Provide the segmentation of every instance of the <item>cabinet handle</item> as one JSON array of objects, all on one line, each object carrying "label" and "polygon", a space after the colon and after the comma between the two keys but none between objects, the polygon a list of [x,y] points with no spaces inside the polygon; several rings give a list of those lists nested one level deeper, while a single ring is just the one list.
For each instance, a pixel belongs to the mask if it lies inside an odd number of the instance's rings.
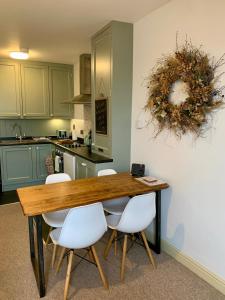
[{"label": "cabinet handle", "polygon": [[81,163],[82,166],[86,167],[88,165],[85,163]]},{"label": "cabinet handle", "polygon": [[29,147],[29,150],[31,150],[31,147]]},{"label": "cabinet handle", "polygon": [[39,150],[39,147],[36,147],[37,150]]}]

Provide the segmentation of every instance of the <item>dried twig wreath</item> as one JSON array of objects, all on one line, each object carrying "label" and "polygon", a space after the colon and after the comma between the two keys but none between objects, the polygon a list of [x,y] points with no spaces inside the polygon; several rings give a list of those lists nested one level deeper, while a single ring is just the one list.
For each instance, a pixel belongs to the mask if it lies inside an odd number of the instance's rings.
[{"label": "dried twig wreath", "polygon": [[[156,67],[156,71],[148,78],[149,96],[145,109],[150,110],[153,116],[158,122],[158,134],[165,128],[173,130],[179,137],[187,132],[192,132],[199,136],[204,129],[202,125],[207,121],[206,115],[212,112],[223,104],[223,97],[222,93],[223,87],[219,88],[215,88],[215,82],[221,74],[215,78],[215,70],[224,63],[223,55],[216,63],[210,62],[208,55],[204,53],[199,49],[194,47],[191,43],[187,41],[181,49],[177,49],[174,54],[161,59]],[[187,89],[188,97],[179,105],[171,103],[170,99],[171,87],[178,79],[187,84]]]}]

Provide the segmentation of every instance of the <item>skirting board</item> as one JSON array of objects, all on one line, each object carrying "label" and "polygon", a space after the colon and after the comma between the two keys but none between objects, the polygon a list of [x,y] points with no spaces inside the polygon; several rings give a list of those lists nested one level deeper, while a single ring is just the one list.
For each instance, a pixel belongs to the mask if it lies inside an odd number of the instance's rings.
[{"label": "skirting board", "polygon": [[189,269],[208,283],[215,288],[225,295],[225,280],[219,277],[197,262],[190,257],[181,252],[176,248],[166,241],[165,240],[161,240],[161,242],[162,250],[171,256]]}]

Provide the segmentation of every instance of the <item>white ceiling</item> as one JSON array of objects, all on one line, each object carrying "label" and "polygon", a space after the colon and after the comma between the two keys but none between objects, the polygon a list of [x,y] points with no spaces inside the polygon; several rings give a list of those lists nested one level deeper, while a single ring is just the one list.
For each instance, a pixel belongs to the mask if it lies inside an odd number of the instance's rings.
[{"label": "white ceiling", "polygon": [[154,10],[168,2],[170,0],[1,0],[0,15],[0,57],[8,57],[8,51],[19,50],[19,48],[30,48],[30,59],[35,60],[69,63],[73,63],[80,53],[89,51],[90,47],[90,37],[103,26],[112,20],[124,21],[133,23]]}]

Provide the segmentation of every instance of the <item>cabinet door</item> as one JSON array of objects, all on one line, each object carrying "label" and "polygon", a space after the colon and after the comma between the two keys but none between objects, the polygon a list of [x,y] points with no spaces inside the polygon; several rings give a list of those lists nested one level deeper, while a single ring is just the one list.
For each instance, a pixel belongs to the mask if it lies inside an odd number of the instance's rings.
[{"label": "cabinet door", "polygon": [[52,149],[50,144],[46,144],[48,145],[38,145],[34,146],[34,148],[36,152],[36,170],[37,178],[40,179],[45,179],[47,176],[48,175],[47,170],[45,163],[47,156],[51,155],[52,151],[51,151]]},{"label": "cabinet door", "polygon": [[9,184],[24,183],[32,181],[34,173],[33,170],[33,164],[32,147],[30,146],[12,146],[10,147],[4,147],[2,150],[2,176],[3,184]]},{"label": "cabinet door", "polygon": [[67,100],[67,101],[72,99],[73,95],[73,71],[71,67],[50,67],[50,88],[51,110],[51,116],[58,117],[72,118],[72,112],[73,112],[71,104],[63,104],[62,102]]},{"label": "cabinet door", "polygon": [[19,85],[19,66],[17,63],[0,61],[0,117],[8,117],[6,118],[14,117],[20,117],[21,113],[21,101]]},{"label": "cabinet door", "polygon": [[92,42],[93,54],[94,63],[93,66],[93,95],[94,104],[93,102],[94,111],[96,110],[95,103],[96,99],[107,98],[107,134],[96,133],[96,118],[94,114],[94,131],[93,136],[94,142],[96,149],[100,148],[104,151],[104,155],[111,156],[111,93],[111,67],[112,45],[112,36],[110,30],[107,30],[96,36]]},{"label": "cabinet door", "polygon": [[80,179],[88,177],[87,176],[87,168],[86,166],[81,160],[77,158],[76,161],[76,179]]},{"label": "cabinet door", "polygon": [[48,74],[48,66],[43,65],[25,64],[21,65],[22,88],[23,110],[23,116],[26,117],[43,117],[41,118],[49,117],[49,97]]},{"label": "cabinet door", "polygon": [[79,157],[76,157],[76,179],[80,179],[85,178],[92,177],[96,175],[95,166],[96,165],[86,160]]}]

